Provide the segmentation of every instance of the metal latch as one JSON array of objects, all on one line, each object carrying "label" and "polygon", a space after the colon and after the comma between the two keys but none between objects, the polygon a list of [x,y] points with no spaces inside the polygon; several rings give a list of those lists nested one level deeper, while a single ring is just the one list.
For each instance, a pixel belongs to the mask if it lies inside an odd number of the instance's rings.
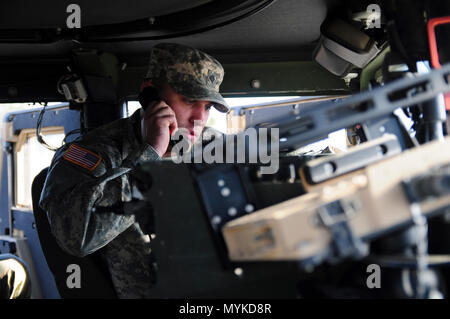
[{"label": "metal latch", "polygon": [[356,200],[345,200],[341,199],[329,203],[322,206],[317,209],[317,216],[321,226],[325,227],[330,231],[332,238],[332,242],[330,251],[327,257],[328,261],[332,263],[336,263],[342,259],[347,258],[359,259],[368,255],[369,250],[367,245],[354,235],[348,222],[350,218],[356,214],[359,209],[360,203]]}]

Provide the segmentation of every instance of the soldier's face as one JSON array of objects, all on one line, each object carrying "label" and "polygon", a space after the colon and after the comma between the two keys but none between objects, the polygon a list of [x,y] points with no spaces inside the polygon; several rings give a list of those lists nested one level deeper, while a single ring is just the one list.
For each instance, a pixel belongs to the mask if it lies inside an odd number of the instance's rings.
[{"label": "soldier's face", "polygon": [[209,111],[213,104],[211,102],[202,100],[198,101],[194,101],[176,92],[167,84],[165,84],[160,92],[160,98],[170,106],[175,113],[178,126],[178,128],[184,128],[188,132],[186,137],[190,139],[193,144],[201,135],[201,133],[209,118]]}]

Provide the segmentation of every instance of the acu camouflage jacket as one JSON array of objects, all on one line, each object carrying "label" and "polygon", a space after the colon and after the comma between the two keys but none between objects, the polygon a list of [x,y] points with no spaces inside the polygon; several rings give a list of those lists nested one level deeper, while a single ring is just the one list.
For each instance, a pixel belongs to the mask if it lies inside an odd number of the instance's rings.
[{"label": "acu camouflage jacket", "polygon": [[118,120],[94,130],[71,143],[65,145],[57,151],[50,166],[40,200],[40,205],[47,213],[52,232],[61,248],[70,254],[81,257],[88,255],[98,250],[109,270],[118,298],[142,298],[151,297],[151,272],[150,239],[148,234],[144,234],[134,215],[119,213],[113,210],[108,211],[108,207],[113,207],[120,202],[129,202],[132,198],[132,186],[128,173],[132,165],[139,161],[160,160],[158,154],[147,144],[142,142],[140,130],[140,114],[139,110],[130,117]]}]

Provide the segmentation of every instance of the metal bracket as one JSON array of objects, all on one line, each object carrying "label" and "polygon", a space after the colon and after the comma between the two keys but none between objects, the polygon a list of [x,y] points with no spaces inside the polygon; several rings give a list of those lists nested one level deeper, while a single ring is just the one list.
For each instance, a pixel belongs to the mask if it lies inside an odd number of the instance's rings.
[{"label": "metal bracket", "polygon": [[[278,127],[280,140],[279,150],[294,150],[323,138],[332,132],[343,128],[347,128],[357,124],[380,119],[389,115],[396,109],[419,104],[430,100],[439,94],[450,92],[450,83],[447,78],[450,73],[450,62],[441,68],[413,78],[403,78],[377,88],[354,95],[336,103],[328,101],[304,109],[301,116],[290,116],[279,120],[275,123],[271,123],[270,127]],[[408,94],[412,89],[416,89],[416,94],[412,96]],[[261,123],[260,127],[265,127]]]},{"label": "metal bracket", "polygon": [[328,257],[328,262],[335,263],[345,258],[359,259],[365,257],[369,253],[368,245],[362,242],[359,238],[354,235],[348,222],[351,217],[357,212],[359,206],[357,201],[338,200],[317,208],[317,216],[321,225],[325,227],[330,231],[332,238],[332,243],[330,253]]},{"label": "metal bracket", "polygon": [[375,162],[388,158],[401,152],[401,147],[397,138],[394,135],[388,134],[387,135],[351,148],[348,152],[334,156],[327,157],[307,162],[302,169],[308,183],[317,184],[336,177],[350,172],[367,166]]},{"label": "metal bracket", "polygon": [[442,197],[450,194],[450,164],[439,166],[440,167],[435,167],[427,173],[418,175],[403,181],[402,185],[406,195],[411,204],[417,203],[428,200]]}]

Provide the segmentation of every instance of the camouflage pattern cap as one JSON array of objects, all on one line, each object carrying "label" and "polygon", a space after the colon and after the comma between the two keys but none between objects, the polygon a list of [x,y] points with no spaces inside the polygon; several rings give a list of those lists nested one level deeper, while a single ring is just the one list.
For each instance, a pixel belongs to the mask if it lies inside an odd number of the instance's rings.
[{"label": "camouflage pattern cap", "polygon": [[205,53],[195,49],[182,45],[171,43],[161,43],[156,45],[152,48],[148,72],[146,78],[152,80],[155,84],[167,82],[176,92],[193,100],[203,100],[213,102],[216,109],[225,113],[229,111],[229,107],[222,96],[219,92],[219,87],[223,80],[224,74],[224,70],[222,66],[216,59]]}]

